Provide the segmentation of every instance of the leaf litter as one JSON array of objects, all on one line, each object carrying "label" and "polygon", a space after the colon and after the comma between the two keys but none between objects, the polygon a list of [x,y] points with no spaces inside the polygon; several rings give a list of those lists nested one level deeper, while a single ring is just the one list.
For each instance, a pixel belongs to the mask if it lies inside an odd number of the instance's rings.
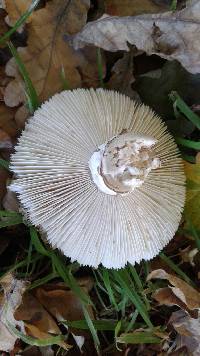
[{"label": "leaf litter", "polygon": [[[42,351],[52,355],[66,352],[70,355],[97,355],[91,336],[91,322],[99,330],[104,330],[98,332],[104,354],[178,355],[185,352],[195,356],[200,354],[199,343],[199,319],[200,296],[196,276],[199,276],[200,261],[199,252],[200,245],[199,240],[200,223],[199,214],[199,153],[183,147],[181,151],[185,159],[192,157],[194,163],[185,161],[185,170],[187,178],[187,193],[183,224],[180,226],[180,230],[164,252],[172,257],[169,264],[157,257],[149,264],[136,266],[143,288],[139,295],[149,306],[148,312],[154,323],[153,331],[144,327],[133,305],[111,274],[106,281],[100,277],[99,271],[93,271],[74,265],[73,277],[80,287],[92,300],[93,305],[87,305],[85,315],[81,299],[52,272],[46,257],[37,254],[32,245],[27,246],[21,236],[25,235],[28,243],[29,236],[28,229],[25,225],[3,228],[0,243],[0,250],[2,271],[0,283],[3,288],[0,292],[0,350],[14,354],[19,352],[23,354]],[[175,90],[198,115],[200,77],[199,31],[200,6],[199,1],[177,1],[177,11],[169,11],[172,1],[158,0],[102,0],[97,2],[86,0],[63,1],[59,0],[43,0],[18,29],[12,40],[32,82],[41,103],[57,92],[78,87],[97,87],[102,85],[106,88],[120,91],[133,99],[151,105],[167,122],[174,135],[195,141],[199,140],[199,132],[187,117],[169,100],[169,93]],[[6,43],[2,43],[0,49],[0,158],[8,160],[18,136],[30,114],[27,102],[26,86],[14,58],[7,53]],[[14,26],[16,22],[32,4],[32,0],[5,0],[0,3],[1,10],[0,15],[1,35]],[[8,212],[18,213],[18,201],[6,188],[11,176],[5,168],[0,167],[0,198],[1,208]],[[17,240],[19,255],[11,255],[9,245],[13,239]],[[194,285],[185,282],[179,274],[179,267],[189,276]],[[22,267],[16,267],[16,274],[5,274],[6,270],[13,269],[18,263],[22,263]],[[52,274],[52,282],[45,282],[48,273]],[[104,16],[93,21],[94,17],[104,12]],[[39,285],[32,289],[30,281]],[[67,272],[69,262],[65,260]],[[102,48],[101,52],[97,52],[97,47]],[[22,341],[28,346],[27,350]]]},{"label": "leaf litter", "polygon": [[170,12],[152,15],[140,15],[133,17],[125,17],[109,16],[105,15],[96,21],[90,22],[77,34],[72,39],[73,46],[77,49],[89,44],[97,46],[109,51],[113,51],[122,50],[129,51],[128,43],[136,46],[138,50],[144,50],[148,55],[155,54],[169,60],[177,60],[190,72],[195,74],[200,72],[199,56],[200,54],[199,40],[200,28],[199,24],[200,14],[200,4],[198,0],[192,0],[185,9],[174,13]]}]

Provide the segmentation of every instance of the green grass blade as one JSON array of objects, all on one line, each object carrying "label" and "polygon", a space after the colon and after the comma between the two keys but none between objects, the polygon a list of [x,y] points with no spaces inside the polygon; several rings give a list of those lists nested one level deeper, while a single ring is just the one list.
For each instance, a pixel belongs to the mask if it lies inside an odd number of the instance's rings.
[{"label": "green grass blade", "polygon": [[148,311],[150,309],[150,305],[147,298],[146,298],[143,287],[141,280],[139,276],[135,267],[130,265],[129,266],[129,270],[133,278],[135,283],[139,290],[141,295],[142,295],[144,301],[146,305]]},{"label": "green grass blade", "polygon": [[51,257],[51,255],[49,251],[44,247],[40,240],[38,236],[37,229],[36,231],[35,227],[31,226],[30,229],[30,234],[32,243],[35,248],[36,251],[40,254],[46,256]]},{"label": "green grass blade", "polygon": [[128,325],[125,331],[126,333],[130,331],[132,328],[133,330],[133,325],[135,324],[138,314],[138,310],[135,310],[129,323],[128,324]]},{"label": "green grass blade", "polygon": [[153,327],[153,325],[150,320],[145,305],[141,302],[140,297],[139,297],[133,287],[132,288],[127,280],[127,276],[125,272],[126,271],[113,271],[113,273],[116,279],[122,287],[124,290],[124,291],[129,298],[133,303],[145,322],[146,322],[147,326],[151,328]]},{"label": "green grass blade", "polygon": [[28,97],[28,101],[29,107],[30,112],[33,113],[39,106],[39,100],[35,89],[30,78],[25,66],[21,59],[19,54],[16,49],[13,45],[12,42],[8,42],[8,46],[18,66],[20,72],[24,80],[26,89],[26,93]]},{"label": "green grass blade", "polygon": [[172,100],[174,104],[187,118],[189,120],[199,129],[200,129],[200,117],[192,111],[189,107],[181,98],[176,91],[172,91],[169,96],[171,100]]},{"label": "green grass blade", "polygon": [[7,320],[7,324],[8,328],[11,332],[13,334],[29,345],[42,347],[47,346],[58,345],[66,339],[66,336],[61,335],[55,336],[50,337],[45,339],[36,339],[30,336],[28,336],[24,334],[17,329],[8,321]]},{"label": "green grass blade", "polygon": [[70,90],[70,86],[69,82],[66,78],[65,71],[64,67],[62,67],[60,75],[61,80],[62,84],[62,89],[65,90]]},{"label": "green grass blade", "polygon": [[0,39],[0,44],[2,44],[8,40],[13,33],[15,33],[18,28],[25,23],[25,22],[37,6],[39,4],[40,0],[33,0],[32,3],[29,8],[17,21],[12,28],[3,35]]},{"label": "green grass blade", "polygon": [[33,248],[32,240],[30,239],[28,252],[27,256],[27,260],[26,273],[26,278],[27,276],[28,275],[31,262],[31,260]]},{"label": "green grass blade", "polygon": [[69,287],[70,285],[70,287],[76,295],[77,296],[78,296],[83,303],[87,305],[93,305],[93,304],[89,296],[90,295],[87,295],[79,285],[76,280],[73,276],[70,270],[68,273]]},{"label": "green grass blade", "polygon": [[195,163],[196,162],[196,158],[193,156],[185,154],[182,152],[182,158],[186,161],[187,161],[191,163]]},{"label": "green grass blade", "polygon": [[99,354],[100,341],[99,339],[94,325],[92,319],[91,319],[87,309],[84,305],[84,303],[82,306],[85,319],[89,329],[93,338],[94,343],[97,351]]},{"label": "green grass blade", "polygon": [[74,293],[81,301],[83,303],[88,305],[89,304],[93,304],[90,298],[81,288],[78,284],[76,280],[73,276],[71,272],[68,268],[54,252],[51,252],[52,263],[53,263],[55,269],[58,274],[63,280],[66,284]]},{"label": "green grass blade", "polygon": [[[109,320],[104,320],[100,319],[102,320],[92,320],[94,326],[96,330],[101,331],[115,331],[118,320],[114,320],[108,319]],[[67,326],[75,328],[84,330],[88,330],[89,328],[87,323],[86,320],[70,321],[67,320],[60,322]],[[124,330],[126,326],[127,328],[128,323],[126,322],[122,322],[122,329]]]},{"label": "green grass blade", "polygon": [[143,286],[139,276],[134,266],[129,265],[129,269],[131,274],[132,275],[135,282],[135,283],[140,291],[143,291]]},{"label": "green grass blade", "polygon": [[51,257],[52,261],[53,268],[63,280],[69,288],[69,280],[66,274],[66,266],[63,265],[63,264],[56,254],[52,251]]},{"label": "green grass blade", "polygon": [[9,162],[3,159],[0,159],[0,166],[4,168],[9,171]]},{"label": "green grass blade", "polygon": [[119,320],[116,325],[114,332],[115,336],[115,340],[120,332],[122,324],[121,320]]},{"label": "green grass blade", "polygon": [[111,304],[115,307],[116,311],[118,311],[118,307],[115,299],[113,291],[111,286],[109,274],[107,269],[105,268],[103,268],[102,271],[102,278],[105,286],[107,290],[110,301]]},{"label": "green grass blade", "polygon": [[3,220],[4,221],[0,221],[0,228],[2,228],[11,226],[16,225],[23,223],[23,220],[21,216],[19,217],[15,217]]},{"label": "green grass blade", "polygon": [[[23,260],[17,263],[17,261],[14,265],[10,267],[10,266],[5,268],[6,270],[6,272],[1,274],[1,278],[7,273],[11,273],[15,271],[20,268],[25,267],[27,264],[28,260],[27,258]],[[32,263],[36,262],[41,259],[41,256],[40,255],[36,255],[38,256],[34,256],[31,260],[31,264]]]},{"label": "green grass blade", "polygon": [[103,63],[102,59],[101,50],[100,48],[97,48],[97,60],[98,74],[100,85],[103,89],[105,86],[103,78]]},{"label": "green grass blade", "polygon": [[173,0],[171,1],[170,10],[172,11],[176,11],[177,7],[177,0]]},{"label": "green grass blade", "polygon": [[197,232],[194,226],[190,220],[188,219],[186,219],[188,223],[191,234],[194,238],[195,240],[196,245],[199,251],[200,251],[200,237]]},{"label": "green grass blade", "polygon": [[196,150],[200,150],[200,141],[198,142],[194,141],[181,138],[177,137],[176,138],[176,142],[181,145],[185,147],[190,148]]},{"label": "green grass blade", "polygon": [[117,338],[117,343],[134,344],[156,344],[161,343],[162,339],[159,338],[152,333],[153,332],[143,331],[145,332],[140,332],[126,333],[122,334],[118,337]]},{"label": "green grass blade", "polygon": [[0,217],[8,217],[17,218],[21,218],[22,220],[22,215],[20,213],[13,211],[4,210],[0,210]]},{"label": "green grass blade", "polygon": [[54,279],[59,276],[57,274],[53,272],[54,273],[51,273],[42,278],[38,279],[35,281],[27,288],[28,290],[36,288],[47,283],[53,279]]}]

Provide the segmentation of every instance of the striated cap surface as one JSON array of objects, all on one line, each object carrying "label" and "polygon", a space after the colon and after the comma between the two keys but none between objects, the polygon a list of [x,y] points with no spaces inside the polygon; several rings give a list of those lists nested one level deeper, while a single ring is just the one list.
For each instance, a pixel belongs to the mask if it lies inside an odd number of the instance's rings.
[{"label": "striated cap surface", "polygon": [[64,91],[54,96],[42,105],[29,120],[16,146],[16,152],[12,155],[10,168],[17,176],[9,188],[17,193],[31,223],[42,228],[47,234],[47,238],[52,247],[57,247],[67,256],[81,264],[96,267],[101,263],[108,268],[123,268],[127,262],[133,263],[150,259],[157,255],[172,238],[178,228],[185,199],[185,180],[182,161],[175,143],[162,120],[147,106],[135,104],[131,99],[117,92],[100,89],[94,90],[77,89],[72,91]]}]

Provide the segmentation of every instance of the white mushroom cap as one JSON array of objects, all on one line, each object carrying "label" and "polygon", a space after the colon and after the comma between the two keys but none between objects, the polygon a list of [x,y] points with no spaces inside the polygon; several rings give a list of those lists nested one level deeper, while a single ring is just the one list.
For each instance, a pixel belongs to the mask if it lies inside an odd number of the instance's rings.
[{"label": "white mushroom cap", "polygon": [[54,96],[40,108],[28,122],[21,136],[11,159],[11,169],[17,176],[10,188],[19,194],[19,198],[30,220],[34,225],[39,226],[47,233],[47,238],[51,245],[58,248],[73,261],[77,260],[80,264],[96,267],[101,263],[107,268],[122,268],[128,262],[135,264],[143,259],[148,260],[158,254],[174,235],[180,222],[185,196],[185,180],[182,161],[175,143],[163,122],[149,107],[136,104],[129,98],[117,92],[100,89],[96,90],[77,89],[72,91],[64,91]]}]

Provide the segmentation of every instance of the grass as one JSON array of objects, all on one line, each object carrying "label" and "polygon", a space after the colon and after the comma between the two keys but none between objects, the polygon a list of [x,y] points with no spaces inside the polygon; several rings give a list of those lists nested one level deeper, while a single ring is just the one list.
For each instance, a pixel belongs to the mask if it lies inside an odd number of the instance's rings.
[{"label": "grass", "polygon": [[13,334],[29,345],[43,347],[55,345],[60,345],[61,343],[61,342],[65,341],[66,337],[66,336],[61,335],[49,337],[50,338],[41,339],[37,339],[30,336],[28,336],[21,332],[16,328],[7,320],[7,324],[6,324],[8,328],[11,332]]},{"label": "grass", "polygon": [[169,97],[173,103],[174,108],[175,110],[177,109],[190,121],[200,130],[200,117],[193,112],[189,107],[178,94],[176,91],[172,91],[169,96]]},{"label": "grass", "polygon": [[103,62],[102,58],[101,49],[99,48],[97,48],[97,61],[98,75],[99,79],[100,87],[104,88],[105,87],[103,71]]},{"label": "grass", "polygon": [[9,170],[9,162],[1,158],[0,161],[0,167],[2,167],[6,169],[7,170]]},{"label": "grass", "polygon": [[[30,290],[47,283],[57,278],[61,279],[74,293],[80,299],[85,319],[76,321],[62,321],[61,323],[70,327],[86,330],[90,330],[97,352],[99,353],[102,335],[107,331],[112,331],[113,334],[112,339],[113,344],[129,344],[159,343],[163,340],[155,334],[155,328],[152,317],[154,311],[150,299],[151,288],[149,282],[146,282],[146,278],[150,270],[150,265],[147,261],[135,266],[128,265],[125,269],[117,270],[111,270],[101,267],[96,270],[92,270],[95,281],[94,287],[96,300],[94,301],[78,284],[76,278],[76,272],[80,270],[77,263],[69,263],[58,253],[43,244],[36,228],[30,225],[22,218],[21,214],[8,211],[0,211],[0,228],[12,226],[19,224],[25,224],[26,228],[30,235],[30,242],[26,257],[10,266],[6,266],[4,271],[0,276],[8,272],[14,272],[20,277],[30,278],[34,273],[40,263],[48,265],[48,272],[45,276],[35,279],[28,288]],[[32,2],[31,7],[27,11],[16,23],[13,28],[0,38],[0,43],[6,42],[17,64],[25,84],[28,107],[32,114],[40,105],[36,91],[32,83],[27,70],[16,49],[10,40],[10,36],[24,23],[38,4],[39,0]],[[25,335],[15,328],[8,321],[8,326],[12,331],[16,335],[29,345],[44,346],[58,344],[65,339],[64,335],[54,336],[50,339],[40,340],[29,337]],[[191,110],[176,92],[172,92],[169,97],[173,102],[175,110],[178,110],[184,115],[199,129],[200,127],[200,119]],[[177,275],[188,283],[194,286],[194,284],[191,280],[169,256],[167,256],[162,252],[160,257]],[[103,66],[101,50],[97,48],[97,63],[100,87],[105,87],[103,76]],[[177,138],[177,143],[187,148],[200,149],[200,143],[186,139],[181,138]],[[103,310],[104,314],[100,320],[92,320],[91,316],[89,312],[89,307],[93,307],[98,316],[99,310]],[[198,235],[191,224],[190,229],[191,235],[195,237],[196,245],[200,248],[200,240]],[[61,72],[61,80],[63,84],[63,89],[69,89],[69,84],[63,71]],[[0,165],[9,170],[9,163],[1,158]],[[177,5],[177,1],[172,1],[170,9],[175,10]],[[135,331],[139,328],[143,329],[143,331]]]},{"label": "grass", "polygon": [[17,29],[25,23],[28,18],[32,13],[34,10],[38,5],[40,1],[41,0],[33,0],[32,3],[25,13],[17,20],[13,27],[2,36],[0,38],[0,43],[1,45],[6,43],[10,38],[17,30]]},{"label": "grass", "polygon": [[[174,103],[173,104],[175,115],[178,112],[182,113],[199,131],[200,129],[200,117],[194,113],[178,94],[176,91],[172,91],[169,95],[170,100]],[[180,137],[175,137],[176,141],[178,145],[191,149],[199,151],[200,149],[200,141],[195,141],[188,139],[187,139]],[[194,157],[183,154],[183,158],[189,161],[189,162],[194,163],[195,161]]]},{"label": "grass", "polygon": [[170,10],[172,11],[176,11],[177,7],[177,4],[178,0],[173,0],[171,1]]},{"label": "grass", "polygon": [[26,94],[28,107],[31,114],[39,107],[39,100],[35,89],[30,78],[25,66],[21,59],[19,54],[15,47],[13,45],[11,41],[10,40],[7,44],[15,60],[19,70],[20,74],[21,74],[25,84],[25,92]]}]

